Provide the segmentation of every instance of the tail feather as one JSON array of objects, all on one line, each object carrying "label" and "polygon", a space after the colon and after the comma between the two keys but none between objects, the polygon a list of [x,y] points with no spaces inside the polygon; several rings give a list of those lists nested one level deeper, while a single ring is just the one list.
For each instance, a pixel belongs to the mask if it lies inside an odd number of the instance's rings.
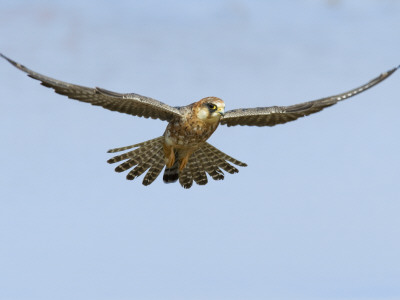
[{"label": "tail feather", "polygon": [[207,176],[202,163],[202,161],[198,156],[196,151],[194,154],[193,152],[193,159],[188,163],[190,163],[191,171],[194,181],[199,185],[204,185],[208,183],[208,181]]},{"label": "tail feather", "polygon": [[[220,180],[224,179],[224,174],[223,170],[232,174],[237,173],[238,169],[230,163],[240,166],[247,166],[246,164],[233,158],[207,143],[205,143],[191,155],[187,164],[183,170],[179,171],[180,159],[179,150],[175,150],[175,164],[170,168],[165,168],[163,179],[165,183],[171,183],[179,180],[180,185],[187,189],[191,187],[194,182],[199,185],[204,185],[208,183],[207,173],[213,180]],[[127,180],[133,180],[146,172],[143,181],[143,185],[150,185],[159,175],[162,171],[165,165],[164,151],[163,147],[164,139],[162,136],[154,139],[133,145],[109,150],[108,153],[113,153],[133,149],[125,153],[116,156],[108,160],[108,163],[122,162],[114,170],[120,172],[133,168],[127,175]]]},{"label": "tail feather", "polygon": [[247,165],[247,164],[240,161],[232,157],[221,151],[215,147],[208,143],[205,143],[206,147],[211,150],[222,159],[228,160],[229,161],[237,165],[242,167],[246,167]]},{"label": "tail feather", "polygon": [[155,159],[156,163],[151,167],[145,176],[143,180],[143,185],[147,186],[148,185],[149,185],[158,177],[162,170],[165,164],[163,153],[158,152],[155,156],[156,156]]},{"label": "tail feather", "polygon": [[144,178],[143,183],[144,185],[148,185],[154,181],[160,173],[165,164],[163,148],[163,137],[159,137],[154,139],[133,145],[109,150],[108,152],[111,153],[127,150],[137,147],[138,148],[123,154],[113,157],[106,162],[113,163],[124,161],[114,169],[117,172],[122,172],[134,167],[127,175],[127,180],[132,180],[149,170],[149,171]]},{"label": "tail feather", "polygon": [[[148,160],[154,152],[159,152],[161,147],[160,145],[154,144],[150,144],[147,146],[143,146],[140,148],[133,151],[128,152],[129,155],[123,159],[130,159],[117,166],[115,169],[116,172],[122,172],[131,168],[136,165]],[[112,160],[112,162],[119,162],[120,160],[119,158],[117,159]]]},{"label": "tail feather", "polygon": [[153,139],[140,143],[129,146],[122,147],[118,148],[111,149],[106,152],[108,153],[113,153],[123,151],[137,147],[147,146],[151,144],[157,144],[161,142],[164,138],[163,136],[159,137],[158,137],[154,139]]},{"label": "tail feather", "polygon": [[227,172],[231,174],[234,174],[239,172],[239,170],[227,162],[226,161],[223,153],[216,148],[211,146],[210,144],[206,144],[203,148],[207,156],[213,158],[213,163],[217,165],[221,168]]},{"label": "tail feather", "polygon": [[200,158],[205,171],[215,180],[222,180],[224,179],[224,175],[223,173],[218,167],[215,163],[213,157],[207,157],[207,156],[203,148],[203,147],[197,151]]},{"label": "tail feather", "polygon": [[187,189],[191,187],[193,183],[193,179],[191,170],[191,166],[189,162],[188,163],[187,167],[183,169],[181,173],[179,175],[179,182],[183,188]]},{"label": "tail feather", "polygon": [[112,158],[107,161],[109,163],[114,163],[122,161],[137,156],[143,152],[143,148],[138,148],[136,149],[123,154],[116,156]]},{"label": "tail feather", "polygon": [[140,162],[136,159],[130,159],[126,161],[119,165],[115,168],[115,171],[119,173],[123,172],[133,167],[139,163]]},{"label": "tail feather", "polygon": [[150,153],[153,154],[144,158],[143,159],[142,161],[138,163],[136,167],[128,173],[127,178],[128,180],[132,180],[137,177],[138,177],[148,170],[154,163],[155,161],[155,152],[156,154],[161,150],[162,152],[162,146],[157,147],[159,148],[151,149]]},{"label": "tail feather", "polygon": [[234,174],[239,172],[239,170],[235,167],[231,165],[225,161],[220,161],[220,167],[225,171],[231,174]]},{"label": "tail feather", "polygon": [[136,144],[134,145],[133,145],[117,148],[111,149],[106,152],[108,153],[114,153],[123,151],[137,147],[139,146]]}]

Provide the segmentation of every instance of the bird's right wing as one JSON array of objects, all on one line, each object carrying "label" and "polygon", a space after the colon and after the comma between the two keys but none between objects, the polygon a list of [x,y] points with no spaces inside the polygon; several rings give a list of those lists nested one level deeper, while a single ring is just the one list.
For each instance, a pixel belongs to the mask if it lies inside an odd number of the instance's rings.
[{"label": "bird's right wing", "polygon": [[181,115],[178,109],[151,98],[132,93],[123,94],[110,91],[100,88],[92,88],[76,85],[61,81],[39,74],[12,60],[0,53],[1,58],[2,57],[17,68],[26,73],[30,77],[40,81],[42,85],[54,89],[55,92],[62,95],[68,96],[69,98],[89,103],[96,106],[100,106],[107,109],[136,116],[148,118],[159,119],[169,121],[174,118],[181,117]]}]

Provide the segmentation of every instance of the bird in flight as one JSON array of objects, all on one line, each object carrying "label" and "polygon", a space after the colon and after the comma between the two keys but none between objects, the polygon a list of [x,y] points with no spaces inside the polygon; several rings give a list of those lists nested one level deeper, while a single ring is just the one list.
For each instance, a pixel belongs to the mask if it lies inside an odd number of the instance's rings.
[{"label": "bird in flight", "polygon": [[230,126],[242,125],[253,126],[273,126],[291,121],[318,112],[339,102],[361,93],[386,79],[397,70],[400,66],[392,69],[382,74],[361,86],[346,92],[312,101],[305,102],[289,106],[278,106],[237,109],[226,111],[224,101],[216,97],[207,97],[186,106],[173,107],[151,98],[133,93],[119,93],[96,87],[90,88],[61,81],[39,74],[12,60],[0,53],[0,56],[32,78],[40,81],[43,86],[51,88],[57,93],[79,101],[85,102],[111,110],[136,116],[167,121],[168,124],[162,136],[140,143],[124,147],[108,150],[109,153],[127,151],[108,160],[108,163],[121,163],[115,168],[115,172],[121,172],[131,169],[125,178],[132,180],[146,172],[143,181],[143,185],[150,185],[158,176],[165,166],[163,178],[164,183],[178,182],[185,188],[190,188],[194,182],[200,185],[205,185],[208,181],[207,174],[216,181],[224,179],[223,170],[231,174],[237,173],[238,169],[231,164],[243,167],[248,165],[224,153],[206,142],[220,124]]}]

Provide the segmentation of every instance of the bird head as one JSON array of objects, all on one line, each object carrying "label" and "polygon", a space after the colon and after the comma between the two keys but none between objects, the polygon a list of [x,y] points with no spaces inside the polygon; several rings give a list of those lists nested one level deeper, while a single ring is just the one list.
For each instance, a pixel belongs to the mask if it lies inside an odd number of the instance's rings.
[{"label": "bird head", "polygon": [[220,118],[224,115],[225,103],[220,98],[214,97],[209,97],[201,99],[197,104],[198,108],[197,115],[198,118],[207,123],[214,123],[219,122]]}]

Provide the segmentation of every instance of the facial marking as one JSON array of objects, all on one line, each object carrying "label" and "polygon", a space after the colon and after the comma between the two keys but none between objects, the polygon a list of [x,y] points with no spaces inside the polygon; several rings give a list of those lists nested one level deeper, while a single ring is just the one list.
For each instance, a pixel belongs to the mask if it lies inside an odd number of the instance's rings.
[{"label": "facial marking", "polygon": [[201,107],[197,114],[197,116],[199,119],[204,121],[205,120],[209,117],[210,113],[209,113],[208,109],[207,109],[203,107]]},{"label": "facial marking", "polygon": [[224,113],[225,104],[222,100],[216,97],[206,97],[208,98],[204,98],[198,102],[199,108],[197,114],[197,118],[207,123],[218,123],[221,117]]}]

